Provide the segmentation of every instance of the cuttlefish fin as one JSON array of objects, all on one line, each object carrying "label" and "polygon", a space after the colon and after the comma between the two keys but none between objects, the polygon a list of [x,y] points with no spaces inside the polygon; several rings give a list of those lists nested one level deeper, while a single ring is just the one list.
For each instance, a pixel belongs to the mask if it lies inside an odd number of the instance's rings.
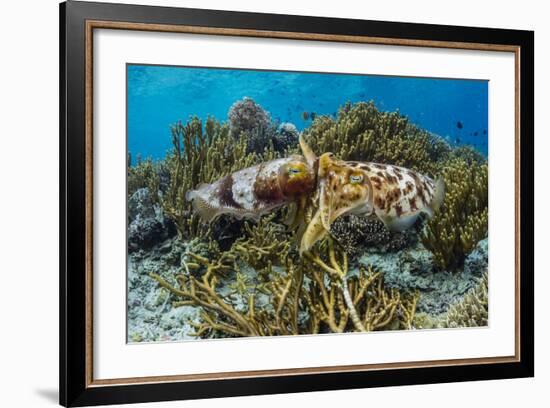
[{"label": "cuttlefish fin", "polygon": [[436,212],[438,212],[443,202],[445,194],[445,184],[443,178],[439,177],[435,183],[435,187],[434,194],[430,203],[420,211],[428,215],[429,218],[432,218]]},{"label": "cuttlefish fin", "polygon": [[212,206],[204,199],[194,192],[190,190],[186,196],[187,200],[192,201],[192,204],[195,211],[199,213],[201,219],[207,222],[210,222],[216,218],[216,217],[222,213],[217,209]]},{"label": "cuttlefish fin", "polygon": [[420,215],[421,211],[407,216],[403,216],[398,218],[394,217],[379,217],[381,220],[390,231],[399,232],[403,231],[411,227],[416,221]]},{"label": "cuttlefish fin", "polygon": [[306,160],[309,165],[313,167],[314,166],[317,159],[317,157],[310,147],[307,144],[304,139],[302,134],[300,134],[299,139],[299,144],[302,151],[302,153]]},{"label": "cuttlefish fin", "polygon": [[316,242],[323,238],[328,232],[323,225],[321,218],[320,211],[317,211],[308,226],[302,237],[300,245],[300,255],[310,250]]},{"label": "cuttlefish fin", "polygon": [[445,194],[445,185],[443,180],[440,176],[435,183],[435,189],[434,196],[429,205],[413,214],[400,217],[378,216],[389,230],[400,232],[412,227],[417,220],[421,213],[424,213],[431,217],[439,210],[443,202]]},{"label": "cuttlefish fin", "polygon": [[436,180],[435,185],[435,189],[434,196],[431,202],[429,207],[432,211],[432,213],[438,212],[444,200],[445,194],[445,184],[444,180],[441,176]]}]

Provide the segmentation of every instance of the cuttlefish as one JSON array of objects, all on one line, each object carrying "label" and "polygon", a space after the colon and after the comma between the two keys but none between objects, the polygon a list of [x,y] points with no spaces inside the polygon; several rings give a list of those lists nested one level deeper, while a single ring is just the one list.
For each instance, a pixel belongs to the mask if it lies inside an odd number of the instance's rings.
[{"label": "cuttlefish", "polygon": [[310,164],[317,162],[318,208],[308,225],[301,239],[300,253],[306,252],[329,232],[332,222],[344,214],[353,214],[366,217],[373,216],[379,218],[389,230],[402,231],[412,226],[422,212],[432,217],[442,204],[445,192],[445,187],[442,177],[434,181],[429,177],[402,167],[386,164],[339,160],[331,153],[325,153],[318,158],[300,137],[300,144],[305,157]]},{"label": "cuttlefish", "polygon": [[[245,218],[258,219],[262,216],[284,205],[304,203],[304,197],[314,192],[316,185],[316,175],[313,168],[301,155],[294,155],[286,158],[276,159],[237,171],[210,184],[201,184],[197,188],[186,193],[186,200],[192,202],[194,210],[198,212],[203,220],[209,222],[223,214],[229,214],[239,219]],[[298,217],[294,210],[288,223],[293,223],[292,217]]]}]

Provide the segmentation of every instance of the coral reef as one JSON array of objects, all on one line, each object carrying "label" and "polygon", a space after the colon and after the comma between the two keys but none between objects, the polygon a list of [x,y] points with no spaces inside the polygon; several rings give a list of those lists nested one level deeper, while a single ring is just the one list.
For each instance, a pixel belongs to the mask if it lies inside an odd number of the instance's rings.
[{"label": "coral reef", "polygon": [[128,200],[128,247],[129,251],[134,251],[140,249],[147,249],[151,248],[156,244],[169,238],[176,233],[175,226],[172,221],[166,218],[158,203],[155,199],[156,195],[150,193],[149,187],[143,187],[134,192]]},{"label": "coral reef", "polygon": [[457,272],[442,271],[434,266],[433,254],[429,251],[419,242],[414,246],[401,251],[382,253],[376,251],[364,252],[359,252],[358,265],[375,267],[383,276],[386,287],[401,290],[419,291],[421,295],[417,307],[419,313],[425,313],[435,316],[445,312],[450,305],[462,297],[472,288],[476,285],[483,272],[487,270],[488,248],[488,239],[479,242],[475,249],[466,257],[463,271]]},{"label": "coral reef", "polygon": [[289,149],[295,148],[298,140],[299,133],[295,126],[291,123],[282,123],[278,126],[271,118],[270,114],[251,98],[245,96],[243,99],[235,102],[229,110],[228,117],[230,132],[230,136],[236,140],[243,136],[247,139],[247,153],[254,152],[261,155],[266,149],[272,148],[276,151],[282,153]]},{"label": "coral reef", "polygon": [[[137,157],[135,166],[132,163],[132,158],[130,153],[128,153],[127,164],[128,171],[127,176],[127,194],[130,198],[138,189],[147,188],[151,191],[158,192],[161,188],[161,174],[163,174],[163,170],[160,162],[155,162],[150,158],[142,160],[140,156]],[[152,199],[156,202],[158,197],[155,195]]]},{"label": "coral reef", "polygon": [[488,326],[488,273],[484,273],[476,287],[471,289],[461,300],[451,305],[449,309],[441,319],[440,327],[450,328]]},{"label": "coral reef", "polygon": [[[381,221],[354,215],[341,216],[332,223],[330,234],[309,252],[299,255],[296,242],[304,231],[304,225],[294,222],[289,229],[282,221],[295,213],[289,208],[284,208],[255,222],[238,220],[228,216],[217,218],[210,224],[202,222],[185,199],[186,192],[204,183],[210,183],[243,168],[296,152],[299,132],[291,123],[276,124],[261,106],[248,97],[233,104],[228,114],[228,124],[209,118],[204,122],[195,117],[172,126],[172,149],[163,160],[128,160],[128,340],[132,342],[244,336],[259,336],[473,326],[487,324],[487,225],[487,160],[470,147],[451,148],[442,138],[418,128],[397,112],[381,112],[371,103],[345,104],[334,117],[311,114],[311,125],[304,130],[305,138],[315,152],[332,152],[341,159],[379,162],[403,166],[434,177],[443,176],[447,189],[443,206],[430,221],[421,220],[406,232],[390,232]],[[312,220],[316,198],[312,195],[298,211],[306,224]]]},{"label": "coral reef", "polygon": [[272,143],[276,131],[276,127],[272,122],[269,113],[265,110],[251,98],[246,97],[241,100],[234,103],[229,110],[228,115],[230,134],[233,139],[237,140],[242,137],[245,137],[247,141],[247,153],[254,152],[260,154]]},{"label": "coral reef", "polygon": [[[354,331],[366,331],[386,329],[411,328],[419,295],[402,293],[396,289],[385,289],[381,274],[369,268],[362,268],[352,276],[348,276],[348,265],[345,253],[336,249],[330,240],[322,247],[323,255],[319,252],[313,253],[309,259],[295,260],[291,257],[281,257],[285,264],[277,267],[269,261],[264,268],[269,280],[262,282],[258,275],[251,275],[247,260],[257,261],[235,244],[230,251],[219,252],[211,258],[187,252],[182,259],[182,265],[172,282],[155,271],[149,275],[171,294],[174,308],[191,306],[200,310],[198,322],[195,317],[186,323],[194,327],[193,335],[199,337],[263,336]],[[268,228],[265,224],[261,230]]]},{"label": "coral reef", "polygon": [[328,116],[317,116],[310,127],[304,130],[304,136],[306,141],[315,152],[332,152],[339,158],[343,160],[351,160],[377,162],[397,165],[412,169],[431,176],[438,174],[441,162],[446,159],[452,149],[444,140],[411,124],[408,119],[397,112],[382,112],[377,109],[373,102],[360,102],[353,105],[348,103],[340,109],[336,118]]},{"label": "coral reef", "polygon": [[291,250],[291,237],[284,226],[278,223],[271,222],[275,218],[275,214],[261,219],[257,224],[245,223],[244,228],[245,236],[239,239],[234,243],[233,248],[241,257],[246,263],[259,270],[261,270],[273,264],[284,264]]},{"label": "coral reef", "polygon": [[282,152],[292,149],[296,148],[298,141],[299,136],[299,132],[295,125],[291,123],[287,122],[283,122],[278,126],[277,131],[273,140],[275,150]]},{"label": "coral reef", "polygon": [[422,236],[422,241],[425,247],[433,253],[435,263],[442,269],[456,269],[462,266],[466,255],[471,252],[479,241],[487,236],[488,226],[488,167],[486,163],[478,164],[475,160],[468,163],[464,158],[451,158],[443,168],[443,175],[446,186],[446,193],[443,205],[439,213],[427,223],[425,231]]}]

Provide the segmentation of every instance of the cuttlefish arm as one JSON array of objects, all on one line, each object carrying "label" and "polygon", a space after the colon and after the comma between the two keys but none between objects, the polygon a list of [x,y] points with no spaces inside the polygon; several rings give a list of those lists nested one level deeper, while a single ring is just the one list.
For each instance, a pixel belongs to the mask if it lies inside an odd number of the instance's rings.
[{"label": "cuttlefish arm", "polygon": [[309,224],[302,238],[300,248],[301,254],[308,250],[328,233],[332,222],[342,215],[350,211],[363,214],[372,212],[373,204],[372,187],[369,179],[363,171],[350,166],[345,162],[336,160],[331,153],[325,153],[319,159],[317,178],[318,182],[319,200],[318,209]]},{"label": "cuttlefish arm", "polygon": [[313,168],[314,168],[317,161],[317,157],[316,155],[307,143],[306,143],[302,134],[300,134],[299,139],[299,143],[302,153],[306,160],[309,165]]}]

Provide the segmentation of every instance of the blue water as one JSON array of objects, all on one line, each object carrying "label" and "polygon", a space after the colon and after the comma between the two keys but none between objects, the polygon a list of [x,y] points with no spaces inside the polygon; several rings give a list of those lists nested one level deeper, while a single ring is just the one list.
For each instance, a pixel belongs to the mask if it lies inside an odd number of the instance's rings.
[{"label": "blue water", "polygon": [[347,101],[355,102],[373,100],[380,110],[391,111],[398,110],[420,127],[444,137],[453,145],[471,145],[487,156],[488,112],[488,81],[334,74],[262,71],[162,66],[127,65],[128,150],[134,155],[139,154],[143,157],[162,158],[171,146],[170,126],[179,120],[184,121],[194,115],[204,119],[209,115],[225,122],[230,105],[246,96],[252,98],[271,114],[272,119],[282,122],[292,122],[300,130],[310,125],[312,121],[301,118],[304,111],[320,114],[333,114]]}]

